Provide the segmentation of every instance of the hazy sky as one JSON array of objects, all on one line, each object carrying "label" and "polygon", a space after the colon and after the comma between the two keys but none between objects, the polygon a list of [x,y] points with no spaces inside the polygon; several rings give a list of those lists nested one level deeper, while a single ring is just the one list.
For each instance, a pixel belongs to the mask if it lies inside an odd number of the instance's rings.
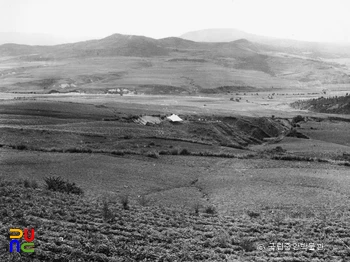
[{"label": "hazy sky", "polygon": [[0,0],[0,32],[45,33],[62,36],[90,36],[96,38],[101,38],[116,33],[143,35],[155,38],[178,36],[189,31],[211,28],[234,28],[255,34],[310,41],[350,42],[350,0],[175,0],[58,0]]}]

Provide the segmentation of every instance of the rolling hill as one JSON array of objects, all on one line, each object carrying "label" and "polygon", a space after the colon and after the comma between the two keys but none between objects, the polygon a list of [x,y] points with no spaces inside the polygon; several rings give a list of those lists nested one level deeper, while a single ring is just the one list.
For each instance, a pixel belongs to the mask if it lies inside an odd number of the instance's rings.
[{"label": "rolling hill", "polygon": [[277,90],[296,89],[300,90],[313,89],[319,89],[337,87],[350,83],[350,71],[347,65],[342,64],[335,59],[327,60],[306,52],[295,49],[291,50],[262,43],[254,42],[248,39],[240,39],[229,42],[197,42],[175,37],[156,39],[140,36],[114,34],[103,39],[51,46],[35,46],[12,44],[0,45],[0,91],[33,92],[48,92],[53,91],[66,92],[77,89],[84,92],[105,92],[111,88],[119,88],[136,91],[143,93],[164,94],[226,93],[230,90],[241,90],[248,86],[250,90],[264,90],[273,88]]},{"label": "rolling hill", "polygon": [[328,98],[322,97],[321,97],[317,99],[305,100],[293,102],[291,105],[292,107],[304,110],[309,110],[315,112],[327,113],[338,114],[350,114],[350,97],[348,93],[347,92],[346,96],[326,97]]},{"label": "rolling hill", "polygon": [[229,42],[237,40],[244,38],[250,41],[268,45],[272,46],[281,50],[293,53],[307,53],[316,57],[350,57],[350,49],[349,44],[325,43],[312,42],[292,40],[290,39],[282,39],[257,35],[244,32],[236,29],[230,28],[219,28],[217,29],[207,29],[195,31],[188,32],[180,36],[181,38],[198,42]]},{"label": "rolling hill", "polygon": [[141,36],[130,36],[115,34],[99,40],[92,40],[74,43],[51,46],[33,46],[13,44],[7,44],[0,46],[0,55],[12,56],[23,55],[30,55],[37,54],[61,58],[74,57],[112,56],[136,56],[140,57],[153,56],[158,56],[167,55],[168,51],[164,48],[158,45],[156,40]]}]

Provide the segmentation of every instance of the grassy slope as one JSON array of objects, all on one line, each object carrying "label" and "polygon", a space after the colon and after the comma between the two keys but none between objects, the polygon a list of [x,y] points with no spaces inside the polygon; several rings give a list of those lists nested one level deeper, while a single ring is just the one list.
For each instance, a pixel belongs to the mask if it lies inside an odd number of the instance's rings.
[{"label": "grassy slope", "polygon": [[305,110],[306,109],[311,111],[324,113],[341,114],[350,114],[350,96],[347,92],[345,96],[325,97],[321,97],[317,99],[316,99],[297,101],[291,104],[294,108],[297,108]]},{"label": "grassy slope", "polygon": [[[47,92],[51,90],[64,91],[78,89],[90,92],[105,91],[110,88],[127,88],[146,93],[167,93],[178,94],[183,92],[194,93],[226,86],[236,87],[249,86],[261,89],[274,87],[284,89],[303,89],[309,87],[321,89],[320,85],[340,85],[349,83],[348,68],[334,62],[311,59],[302,55],[298,56],[274,50],[265,46],[243,40],[229,43],[197,43],[176,38],[170,38],[157,40],[141,37],[128,37],[120,35],[116,35],[103,39],[53,47],[44,50],[42,55],[22,55],[28,53],[40,53],[39,47],[21,47],[20,55],[15,53],[10,47],[0,47],[0,51],[6,59],[1,60],[0,65],[1,91],[26,91]],[[61,84],[72,84],[77,85],[63,90]],[[7,56],[12,55],[12,59]]]},{"label": "grassy slope", "polygon": [[[350,243],[347,232],[350,226],[348,222],[349,210],[339,207],[326,207],[314,210],[286,209],[268,209],[255,212],[238,213],[232,216],[225,216],[204,214],[202,208],[199,215],[195,215],[192,210],[154,206],[144,207],[132,201],[128,210],[124,210],[117,199],[106,200],[109,212],[103,212],[103,199],[88,200],[84,197],[78,197],[36,189],[24,188],[22,184],[16,183],[16,191],[14,183],[1,180],[0,187],[1,222],[0,227],[1,234],[0,241],[3,251],[0,255],[1,261],[147,261],[228,261],[288,261],[339,261],[349,256],[349,251],[347,247]],[[9,247],[7,235],[10,227],[35,227],[35,252],[31,254],[10,254],[5,250]],[[301,249],[288,251],[268,251],[269,243],[312,243],[325,245],[323,250],[310,251]],[[262,251],[256,248],[265,247]]]},{"label": "grassy slope", "polygon": [[[1,168],[1,180],[25,179],[41,181],[46,176],[57,175],[76,183],[84,189],[86,195],[80,198],[48,192],[42,189],[28,189],[14,190],[13,184],[3,182],[0,187],[1,223],[2,236],[6,235],[10,226],[26,227],[34,226],[37,230],[37,250],[33,257],[40,261],[54,261],[54,255],[58,261],[79,261],[128,261],[146,259],[150,261],[198,260],[219,261],[227,257],[234,261],[307,261],[317,258],[321,261],[338,261],[347,257],[350,240],[347,236],[349,211],[349,184],[348,167],[341,167],[335,164],[306,161],[292,161],[270,160],[266,150],[280,145],[290,153],[298,149],[297,155],[305,152],[315,156],[314,150],[310,150],[310,142],[320,146],[329,146],[332,141],[318,142],[314,139],[306,142],[287,138],[280,143],[263,147],[263,152],[252,159],[231,159],[191,156],[162,156],[153,159],[142,155],[117,156],[101,153],[56,153],[0,148]],[[125,139],[125,134],[140,135],[154,133],[155,127],[140,126],[133,123],[113,121],[101,121],[101,117],[127,116],[120,105],[111,108],[86,104],[66,103],[50,103],[42,101],[10,101],[2,103],[1,110],[2,116],[1,143],[25,144],[29,147],[65,147],[78,146],[87,147],[93,145],[104,148],[111,144],[118,148],[122,145],[110,142],[128,143],[127,148],[135,146],[134,150],[161,150],[159,146],[192,146],[193,151],[220,150],[224,148],[192,143],[180,143],[163,140]],[[260,243],[266,247],[272,242],[304,242],[322,243],[326,246],[324,251],[306,251],[298,250],[278,252],[256,250]],[[241,129],[235,132],[252,131],[252,125],[245,125],[248,119],[252,124],[263,127],[266,119],[257,119],[228,117],[225,121]],[[191,125],[174,126],[163,126],[163,131],[186,135],[191,131]],[[103,197],[108,197],[110,209],[116,216],[114,221],[103,221]],[[123,210],[118,197],[126,194],[130,196],[131,210]],[[22,261],[22,257],[3,252],[0,258],[4,261]],[[145,194],[150,200],[150,207],[141,207],[138,196]],[[205,214],[206,206],[214,205],[219,214],[213,215]],[[346,145],[331,144],[335,151],[349,149]],[[195,204],[202,204],[199,216],[193,214]],[[331,129],[325,120],[324,130],[319,128],[319,136]],[[204,122],[192,129],[207,128],[212,125]],[[31,209],[23,209],[21,201],[32,203]],[[346,125],[338,124],[337,128],[340,133],[347,129]],[[5,236],[0,239],[5,249],[8,243]],[[211,129],[200,131],[196,136],[201,137]],[[301,123],[301,129],[314,122]],[[195,120],[198,116],[186,115]]]}]

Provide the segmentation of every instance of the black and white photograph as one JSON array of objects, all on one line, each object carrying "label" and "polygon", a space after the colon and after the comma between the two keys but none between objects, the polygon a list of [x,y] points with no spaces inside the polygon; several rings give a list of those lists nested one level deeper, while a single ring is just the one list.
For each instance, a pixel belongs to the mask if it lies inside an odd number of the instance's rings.
[{"label": "black and white photograph", "polygon": [[218,262],[350,262],[350,0],[57,0],[0,0],[0,262],[131,262],[135,261],[174,262],[201,261]]}]

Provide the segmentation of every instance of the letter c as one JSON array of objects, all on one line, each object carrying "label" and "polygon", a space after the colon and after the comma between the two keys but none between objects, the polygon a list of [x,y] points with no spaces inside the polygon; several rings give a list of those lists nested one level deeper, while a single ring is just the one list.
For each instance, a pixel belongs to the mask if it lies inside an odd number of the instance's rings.
[{"label": "letter c", "polygon": [[[26,253],[33,253],[34,251],[34,243],[32,242],[27,243],[29,242],[27,242],[25,242],[21,244],[21,250]],[[33,248],[26,248],[28,249],[24,248],[27,247],[30,246]]]}]

